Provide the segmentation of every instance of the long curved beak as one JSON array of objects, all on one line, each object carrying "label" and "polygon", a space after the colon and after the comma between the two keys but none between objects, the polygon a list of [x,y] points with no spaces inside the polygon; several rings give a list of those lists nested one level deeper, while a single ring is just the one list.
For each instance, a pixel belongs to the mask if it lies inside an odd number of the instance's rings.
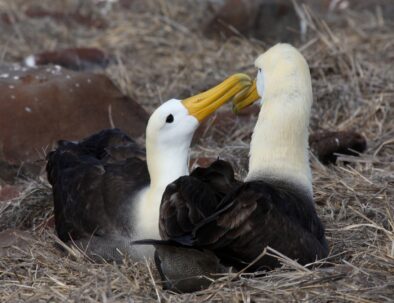
[{"label": "long curved beak", "polygon": [[258,94],[256,84],[256,80],[254,80],[252,85],[251,85],[247,91],[234,97],[233,100],[233,113],[237,113],[244,108],[252,104],[260,98]]},{"label": "long curved beak", "polygon": [[248,89],[252,84],[250,77],[245,74],[239,73],[231,76],[218,85],[204,92],[194,96],[182,100],[182,104],[186,107],[190,115],[192,115],[201,121],[212,113],[225,103],[234,97],[240,97],[244,95]]}]

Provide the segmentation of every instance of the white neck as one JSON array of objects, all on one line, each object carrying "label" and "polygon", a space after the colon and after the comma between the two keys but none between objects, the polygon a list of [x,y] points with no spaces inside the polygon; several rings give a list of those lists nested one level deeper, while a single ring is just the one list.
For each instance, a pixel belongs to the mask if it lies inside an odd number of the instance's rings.
[{"label": "white neck", "polygon": [[159,201],[146,201],[150,203],[158,203],[159,206],[161,201],[161,196],[167,185],[174,181],[181,176],[189,174],[188,164],[189,150],[191,142],[191,138],[189,142],[181,142],[176,146],[172,146],[171,149],[163,148],[155,144],[151,144],[147,139],[147,160],[148,168],[151,180],[149,191],[156,193],[160,196]]},{"label": "white neck", "polygon": [[159,222],[160,206],[163,194],[167,186],[178,178],[189,174],[188,165],[188,159],[190,144],[192,142],[182,142],[176,146],[172,146],[171,149],[162,148],[156,143],[151,142],[147,137],[147,160],[148,168],[151,180],[149,187],[138,197],[138,208],[135,215],[139,217],[137,219],[136,238],[145,238],[160,239],[158,223]]},{"label": "white neck", "polygon": [[312,196],[312,187],[311,172],[309,164],[308,145],[308,127],[309,123],[310,109],[312,102],[312,92],[310,80],[309,70],[292,73],[283,79],[271,79],[271,81],[265,83],[264,99],[251,141],[249,167],[249,172],[246,179],[248,181],[259,180],[267,180],[283,182],[287,182],[303,188],[306,192]]}]

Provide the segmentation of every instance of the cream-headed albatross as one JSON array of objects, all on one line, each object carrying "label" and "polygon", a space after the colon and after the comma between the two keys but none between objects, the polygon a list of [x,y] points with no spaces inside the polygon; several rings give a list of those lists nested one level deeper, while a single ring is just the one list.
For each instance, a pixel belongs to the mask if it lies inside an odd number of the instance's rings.
[{"label": "cream-headed albatross", "polygon": [[[287,44],[277,44],[258,57],[255,63],[258,71],[256,80],[246,96],[234,99],[235,109],[240,110],[261,97],[261,109],[253,133],[250,146],[249,170],[246,179],[242,182],[236,180],[231,165],[218,159],[209,167],[196,169],[188,176],[184,176],[167,186],[163,196],[160,212],[160,233],[163,239],[184,247],[188,247],[212,251],[222,264],[242,269],[255,260],[268,246],[293,259],[302,264],[307,264],[327,256],[328,248],[323,226],[316,212],[313,198],[311,172],[308,151],[308,129],[312,100],[311,79],[307,63],[298,50]],[[156,254],[159,259],[157,263],[164,279],[173,279],[172,284],[181,291],[195,290],[199,285],[185,287],[177,282],[189,278],[185,273],[175,271],[177,267],[187,266],[189,249],[185,248],[171,258],[166,255],[160,260],[161,251],[166,248],[164,244]],[[259,259],[249,267],[249,271],[271,269],[280,265],[277,259],[266,255]],[[166,264],[173,262],[173,267]]]},{"label": "cream-headed albatross", "polygon": [[57,234],[62,241],[73,243],[86,251],[88,256],[118,261],[122,259],[122,254],[128,254],[135,259],[153,256],[153,249],[146,246],[129,246],[130,241],[145,238],[159,239],[159,212],[162,195],[167,185],[181,176],[188,174],[188,153],[193,134],[200,122],[228,100],[248,89],[252,83],[249,77],[243,74],[235,74],[217,86],[205,92],[183,100],[172,99],[166,102],[154,111],[148,122],[146,134],[146,162],[144,150],[124,133],[118,129],[106,129],[77,143],[66,141],[60,141],[56,150],[48,154],[47,172],[49,181],[53,188],[55,223]]}]

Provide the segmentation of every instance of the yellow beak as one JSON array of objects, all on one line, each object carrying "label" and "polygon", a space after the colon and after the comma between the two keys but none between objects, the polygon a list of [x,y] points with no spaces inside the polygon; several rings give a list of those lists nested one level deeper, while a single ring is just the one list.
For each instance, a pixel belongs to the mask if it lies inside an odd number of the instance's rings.
[{"label": "yellow beak", "polygon": [[251,85],[247,91],[234,97],[233,100],[233,110],[236,114],[237,113],[244,108],[250,105],[259,99],[260,97],[258,94],[256,86],[256,80],[254,80],[252,85]]},{"label": "yellow beak", "polygon": [[232,98],[236,96],[242,97],[248,90],[252,83],[250,77],[245,74],[239,73],[231,76],[218,85],[204,92],[194,96],[182,100],[182,104],[186,107],[190,115],[192,115],[201,121],[205,118],[211,114],[221,106]]}]

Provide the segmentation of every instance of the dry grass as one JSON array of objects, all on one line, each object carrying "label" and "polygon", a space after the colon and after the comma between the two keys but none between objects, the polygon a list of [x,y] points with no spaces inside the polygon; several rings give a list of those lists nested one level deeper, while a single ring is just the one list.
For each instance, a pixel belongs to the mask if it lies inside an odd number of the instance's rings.
[{"label": "dry grass", "polygon": [[[311,130],[322,128],[338,130],[353,129],[363,134],[368,139],[368,149],[360,158],[342,157],[338,166],[324,167],[312,157],[315,196],[318,212],[326,226],[331,252],[326,262],[331,266],[312,269],[283,258],[284,267],[264,275],[254,276],[242,274],[238,277],[229,275],[221,278],[207,290],[192,294],[177,295],[162,290],[153,264],[134,264],[127,260],[123,265],[95,264],[73,250],[68,258],[56,246],[57,241],[52,229],[44,225],[52,212],[50,188],[45,180],[21,182],[26,189],[20,198],[0,204],[0,228],[17,227],[33,232],[35,239],[32,245],[20,249],[11,257],[0,257],[0,301],[7,302],[29,301],[34,302],[60,301],[107,302],[169,301],[174,302],[220,301],[233,302],[277,301],[346,302],[389,302],[394,300],[394,113],[394,72],[392,65],[394,58],[394,25],[388,20],[382,19],[381,11],[371,6],[369,10],[349,10],[338,12],[332,19],[316,18],[314,13],[301,8],[304,20],[308,25],[308,33],[298,45],[310,64],[315,98]],[[206,6],[204,0],[198,5],[193,1],[137,1],[134,10],[125,10],[116,5],[104,16],[95,1],[34,1],[38,4],[46,3],[52,9],[90,11],[109,22],[109,28],[102,30],[66,26],[49,19],[26,19],[19,10],[33,1],[10,1],[0,0],[0,10],[6,11],[21,22],[0,29],[0,58],[4,61],[16,61],[33,52],[68,46],[97,46],[113,54],[117,62],[105,71],[115,80],[124,92],[134,97],[149,110],[171,97],[183,97],[214,84],[233,72],[244,72],[254,75],[253,59],[268,46],[261,42],[240,36],[218,41],[205,39],[200,32]],[[218,140],[213,138],[211,129],[193,150],[195,156],[220,156],[234,163],[240,176],[244,175],[249,140],[244,136],[252,130],[255,121],[252,117],[250,122],[235,126]]]}]

